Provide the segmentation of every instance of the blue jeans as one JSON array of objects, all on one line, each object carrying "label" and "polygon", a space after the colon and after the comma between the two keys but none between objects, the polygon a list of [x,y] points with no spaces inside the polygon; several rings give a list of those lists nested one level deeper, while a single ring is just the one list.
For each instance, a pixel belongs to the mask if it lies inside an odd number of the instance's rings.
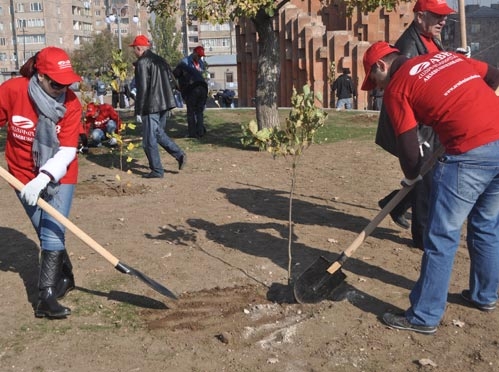
[{"label": "blue jeans", "polygon": [[161,161],[158,145],[162,147],[178,161],[183,154],[183,152],[179,147],[165,132],[167,115],[169,113],[165,110],[160,112],[146,115],[142,115],[143,135],[142,145],[148,161],[152,173],[159,175],[164,175],[164,170]]},{"label": "blue jeans", "polygon": [[[65,249],[65,227],[54,218],[37,206],[28,206],[19,196],[19,192],[16,193],[30,219],[39,239],[41,250],[59,251]],[[49,203],[53,207],[66,217],[68,217],[71,208],[75,186],[74,184],[60,184],[56,194],[52,196],[44,196],[43,199]]]},{"label": "blue jeans", "polygon": [[424,254],[422,260],[420,276],[410,295],[411,306],[406,313],[406,319],[414,325],[437,326],[444,314],[454,258],[459,244],[462,227],[467,218],[467,242],[470,258],[469,286],[471,299],[480,304],[486,304],[497,301],[499,281],[499,140],[458,155],[444,155],[434,169],[427,226],[424,236]]},{"label": "blue jeans", "polygon": [[92,131],[91,136],[92,140],[95,145],[99,145],[103,139],[104,140],[106,138],[106,133],[107,133],[112,134],[116,131],[117,123],[113,120],[109,120],[106,124],[106,132],[105,134],[103,130],[102,129],[96,128]]},{"label": "blue jeans", "polygon": [[336,106],[337,109],[344,109],[342,108],[348,109],[352,109],[352,98],[344,98],[342,99],[338,99]]}]

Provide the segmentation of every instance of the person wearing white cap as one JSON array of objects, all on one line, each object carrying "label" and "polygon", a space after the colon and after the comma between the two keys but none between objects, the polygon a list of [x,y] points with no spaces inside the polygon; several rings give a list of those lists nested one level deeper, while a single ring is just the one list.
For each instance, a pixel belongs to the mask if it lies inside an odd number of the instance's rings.
[{"label": "person wearing white cap", "polygon": [[17,194],[36,231],[40,241],[41,253],[39,281],[39,294],[35,309],[35,317],[64,318],[72,313],[70,309],[59,304],[57,300],[75,287],[71,263],[65,247],[65,228],[54,218],[37,206],[38,198],[42,198],[67,218],[69,214],[78,173],[77,150],[81,125],[82,107],[77,97],[68,87],[82,78],[73,71],[70,59],[64,50],[54,47],[46,47],[29,59],[20,69],[21,76],[7,81],[0,86],[0,126],[8,126],[5,154],[10,173],[26,185]]},{"label": "person wearing white cap", "polygon": [[463,224],[467,221],[467,243],[470,259],[469,287],[461,292],[462,299],[469,305],[483,311],[494,311],[498,299],[499,273],[499,99],[499,70],[485,63],[456,53],[441,51],[411,58],[401,55],[398,49],[385,42],[376,42],[363,55],[365,75],[361,90],[384,89],[384,103],[394,130],[401,168],[404,174],[403,185],[410,186],[422,180],[419,174],[422,161],[419,146],[417,127],[420,122],[433,127],[445,151],[431,172],[432,186],[429,201],[429,221],[423,237],[424,250],[419,277],[409,296],[411,306],[403,314],[388,313],[383,314],[383,321],[391,328],[413,331],[425,334],[434,334],[445,312],[454,258],[459,246]]}]

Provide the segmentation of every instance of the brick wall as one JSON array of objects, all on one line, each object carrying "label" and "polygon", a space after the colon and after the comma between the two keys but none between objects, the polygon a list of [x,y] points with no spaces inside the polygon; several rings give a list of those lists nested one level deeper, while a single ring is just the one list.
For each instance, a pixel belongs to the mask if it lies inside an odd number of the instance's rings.
[{"label": "brick wall", "polygon": [[[332,107],[330,67],[334,61],[336,77],[340,74],[344,67],[350,68],[354,81],[358,82],[359,95],[357,109],[370,109],[369,93],[360,91],[360,85],[364,78],[362,59],[365,50],[375,41],[384,40],[394,43],[413,19],[412,3],[402,3],[394,11],[387,11],[383,7],[372,13],[361,13],[356,11],[349,19],[345,15],[345,8],[340,5],[334,5],[324,8],[317,6],[320,2],[312,0],[293,0],[282,9],[275,22],[275,30],[279,39],[281,62],[281,76],[277,103],[279,107],[289,107],[293,86],[300,90],[304,84],[309,84],[315,92],[321,92],[323,96],[323,107]],[[238,65],[239,106],[252,106],[256,87],[257,53],[257,34],[250,20],[242,20],[236,28]]]}]

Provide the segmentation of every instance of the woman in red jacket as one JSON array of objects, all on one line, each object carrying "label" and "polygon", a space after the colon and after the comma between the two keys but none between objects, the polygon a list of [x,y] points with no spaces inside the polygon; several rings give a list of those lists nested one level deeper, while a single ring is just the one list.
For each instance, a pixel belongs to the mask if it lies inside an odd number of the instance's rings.
[{"label": "woman in red jacket", "polygon": [[5,154],[9,172],[26,185],[17,194],[37,233],[41,248],[39,286],[39,296],[35,309],[35,317],[64,318],[71,313],[70,309],[59,304],[57,300],[75,287],[71,264],[65,248],[65,227],[36,205],[40,196],[65,216],[69,214],[77,177],[78,167],[76,155],[81,124],[82,107],[77,97],[68,87],[73,83],[82,80],[73,70],[68,55],[61,49],[54,47],[46,47],[28,60],[20,69],[21,77],[8,80],[0,86],[0,126],[8,125]]}]

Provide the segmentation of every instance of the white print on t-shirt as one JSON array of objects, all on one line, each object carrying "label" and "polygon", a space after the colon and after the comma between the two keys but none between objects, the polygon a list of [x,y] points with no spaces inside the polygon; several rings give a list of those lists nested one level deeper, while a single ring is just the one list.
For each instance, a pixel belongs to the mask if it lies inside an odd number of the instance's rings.
[{"label": "white print on t-shirt", "polygon": [[32,120],[29,119],[22,116],[17,115],[13,115],[11,121],[11,125],[8,130],[12,132],[12,136],[17,139],[23,141],[33,142],[34,135],[35,133],[34,128],[35,126]]},{"label": "white print on t-shirt", "polygon": [[445,92],[444,91],[444,96],[446,96],[448,95],[454,90],[463,84],[473,79],[481,79],[481,76],[477,74],[475,74],[459,81],[450,88]]},{"label": "white print on t-shirt", "polygon": [[[11,131],[13,137],[19,140],[24,141],[33,142],[35,134],[35,125],[33,121],[28,118],[21,116],[17,115],[13,115],[10,122],[11,126],[9,127],[9,131]],[[60,125],[56,125],[56,134],[59,134],[61,129]]]},{"label": "white print on t-shirt", "polygon": [[33,129],[34,127],[34,122],[29,119],[22,116],[17,115],[13,115],[12,118],[11,122],[12,124],[13,125],[20,128],[29,129]]},{"label": "white print on t-shirt", "polygon": [[454,54],[447,52],[442,52],[432,56],[429,60],[418,64],[414,66],[410,69],[409,74],[412,76],[418,75],[418,79],[424,79],[424,83],[429,80],[440,71],[456,63],[464,61],[463,59]]}]

